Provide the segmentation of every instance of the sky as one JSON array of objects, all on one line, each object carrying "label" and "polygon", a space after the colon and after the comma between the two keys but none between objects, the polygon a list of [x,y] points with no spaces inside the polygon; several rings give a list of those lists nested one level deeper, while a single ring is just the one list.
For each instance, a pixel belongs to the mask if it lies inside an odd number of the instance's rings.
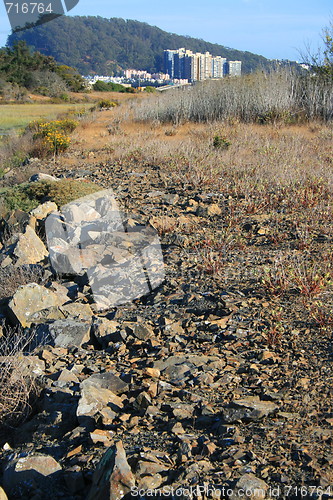
[{"label": "sky", "polygon": [[[107,0],[79,0],[79,4],[70,11],[70,15],[91,15],[109,18],[118,17],[146,22],[169,32],[191,36],[229,47],[262,55],[270,59],[287,59],[301,61],[306,46],[310,46],[313,52],[320,46],[322,29],[333,19],[333,0],[172,0],[155,2],[132,0],[125,0],[114,2]],[[11,29],[3,2],[0,6],[0,46],[4,46]]]}]

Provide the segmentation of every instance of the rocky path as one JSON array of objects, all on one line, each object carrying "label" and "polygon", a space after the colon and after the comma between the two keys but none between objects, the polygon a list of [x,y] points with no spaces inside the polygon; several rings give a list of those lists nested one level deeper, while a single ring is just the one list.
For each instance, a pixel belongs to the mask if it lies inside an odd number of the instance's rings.
[{"label": "rocky path", "polygon": [[[229,200],[219,193],[188,190],[175,183],[166,184],[158,166],[114,164],[97,155],[110,117],[106,114],[77,138],[78,149],[60,161],[52,173],[97,181],[104,188],[112,188],[123,210],[141,224],[150,224],[157,230],[161,240],[166,276],[164,281],[152,294],[100,313],[96,309],[91,290],[82,277],[54,278],[43,253],[34,260],[45,268],[40,283],[24,285],[2,303],[2,314],[43,340],[24,360],[24,369],[37,375],[40,389],[30,417],[16,429],[1,436],[2,484],[9,498],[119,500],[125,496],[190,498],[333,498],[332,411],[331,407],[332,357],[330,339],[326,332],[319,337],[301,317],[298,324],[289,324],[278,343],[266,336],[275,332],[262,319],[262,311],[275,308],[249,270],[261,267],[269,257],[270,250],[253,244],[253,250],[244,257],[238,248],[231,252],[222,272],[216,267],[217,257],[206,254],[205,267],[200,259],[206,242],[220,236]],[[240,225],[245,234],[251,224],[254,242],[262,241],[265,236],[261,220],[251,217]],[[21,257],[16,247],[3,245],[1,263],[9,256],[14,264]],[[37,234],[25,227],[20,238],[36,242]],[[298,308],[298,298],[288,296],[284,308]],[[82,156],[80,149],[84,143],[88,150],[94,143],[94,150]],[[215,265],[214,273],[207,264]]]}]

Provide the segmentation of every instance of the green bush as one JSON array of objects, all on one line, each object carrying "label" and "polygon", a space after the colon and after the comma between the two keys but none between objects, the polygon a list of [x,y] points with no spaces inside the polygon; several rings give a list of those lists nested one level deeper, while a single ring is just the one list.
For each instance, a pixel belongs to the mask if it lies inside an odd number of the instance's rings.
[{"label": "green bush", "polygon": [[36,199],[31,199],[25,191],[23,185],[15,186],[6,190],[2,195],[3,200],[6,208],[9,211],[18,209],[23,211],[28,212],[32,210],[37,207],[41,203]]},{"label": "green bush", "polygon": [[101,99],[97,104],[97,107],[101,109],[108,108],[106,109],[112,108],[117,106],[117,104],[116,102],[105,99]]},{"label": "green bush", "polygon": [[144,92],[150,93],[154,93],[156,92],[156,88],[151,86],[146,86],[144,90]]},{"label": "green bush", "polygon": [[93,90],[101,92],[119,92],[123,93],[127,91],[127,88],[120,84],[115,83],[111,82],[106,82],[98,80],[98,81],[93,84]]},{"label": "green bush", "polygon": [[68,179],[62,179],[61,181],[55,182],[50,183],[47,196],[50,200],[55,202],[59,207],[87,195],[99,191],[101,187],[91,182],[82,180]]},{"label": "green bush", "polygon": [[218,135],[216,135],[213,140],[213,147],[217,149],[228,149],[228,148],[231,144],[231,142],[226,139],[226,137]]},{"label": "green bush", "polygon": [[54,201],[59,207],[87,195],[101,190],[101,187],[88,181],[72,179],[60,179],[62,180],[52,182],[44,181],[40,181],[31,183],[18,185],[3,191],[2,198],[8,211],[18,209],[28,212],[35,208],[42,202],[47,200]]}]

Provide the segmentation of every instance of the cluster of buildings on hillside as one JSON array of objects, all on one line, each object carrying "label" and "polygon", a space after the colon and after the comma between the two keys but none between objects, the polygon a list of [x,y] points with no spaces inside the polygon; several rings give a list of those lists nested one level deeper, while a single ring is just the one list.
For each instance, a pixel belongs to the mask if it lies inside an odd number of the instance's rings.
[{"label": "cluster of buildings on hillside", "polygon": [[87,80],[89,87],[98,81],[117,83],[122,85],[126,87],[139,87],[151,85],[156,87],[173,83],[175,83],[170,81],[170,77],[168,74],[160,73],[156,73],[152,74],[142,70],[128,69],[129,70],[124,70],[122,76],[113,77],[109,76],[101,76],[97,75],[85,77],[86,81]]},{"label": "cluster of buildings on hillside", "polygon": [[86,77],[89,85],[93,85],[97,80],[108,82],[118,83],[124,86],[142,87],[150,85],[155,86],[176,85],[182,85],[212,78],[222,78],[228,75],[233,76],[241,76],[241,61],[227,61],[226,58],[219,56],[212,56],[209,52],[203,53],[194,53],[184,48],[176,50],[164,50],[164,73],[156,73],[152,74],[142,70],[128,69],[123,71],[122,75],[117,77],[103,76],[98,75]]},{"label": "cluster of buildings on hillside", "polygon": [[186,50],[184,47],[177,50],[164,50],[164,63],[165,73],[169,74],[171,79],[185,79],[189,82],[201,81],[212,78],[222,78],[227,75],[234,76],[241,76],[241,61],[229,61],[225,58],[220,56],[212,56],[209,52],[201,53],[194,53],[190,50]]}]

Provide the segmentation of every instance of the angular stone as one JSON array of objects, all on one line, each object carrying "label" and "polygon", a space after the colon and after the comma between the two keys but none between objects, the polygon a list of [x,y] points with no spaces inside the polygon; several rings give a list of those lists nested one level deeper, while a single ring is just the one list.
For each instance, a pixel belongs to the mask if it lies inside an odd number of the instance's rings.
[{"label": "angular stone", "polygon": [[40,220],[46,218],[49,214],[58,210],[56,203],[51,201],[47,201],[34,209],[30,212],[36,219]]},{"label": "angular stone", "polygon": [[63,305],[60,309],[63,313],[66,318],[69,318],[77,320],[81,320],[90,321],[93,315],[93,312],[89,304],[78,303],[70,302],[70,303]]},{"label": "angular stone", "polygon": [[140,323],[130,322],[124,322],[124,326],[126,327],[126,331],[134,336],[140,340],[144,341],[149,339],[154,336],[154,332],[153,328],[149,325],[144,324]]},{"label": "angular stone", "polygon": [[11,314],[21,325],[23,327],[30,327],[32,322],[31,316],[37,312],[47,308],[61,306],[63,303],[61,299],[53,292],[49,289],[35,283],[29,283],[31,284],[24,285],[19,288],[14,295],[8,306]]},{"label": "angular stone", "polygon": [[53,340],[55,347],[68,347],[75,346],[79,347],[90,340],[90,323],[88,323],[70,319],[61,319],[54,322],[48,326],[49,333]]},{"label": "angular stone", "polygon": [[135,486],[135,479],[128,463],[122,442],[120,440],[107,450],[97,467],[93,477],[93,483],[87,498],[87,500],[120,500],[126,495],[130,493],[132,488]]},{"label": "angular stone", "polygon": [[183,363],[182,364],[171,366],[165,369],[163,373],[171,383],[177,385],[181,386],[185,384],[186,379],[188,379],[191,373],[191,368],[188,364]]},{"label": "angular stone", "polygon": [[266,498],[266,494],[268,489],[268,485],[262,480],[251,473],[245,474],[238,480],[232,493],[229,497],[230,500],[235,500],[241,498],[245,498],[251,500],[261,500]]},{"label": "angular stone", "polygon": [[[31,216],[27,213],[21,210],[17,209],[4,216],[6,217],[0,220],[0,240],[6,234],[22,233],[25,229],[27,225],[31,224]],[[5,242],[2,240],[3,244]]]},{"label": "angular stone", "polygon": [[154,368],[148,367],[144,369],[142,373],[143,373],[144,376],[154,378],[159,378],[160,376],[160,370],[156,368]]},{"label": "angular stone", "polygon": [[222,211],[220,207],[216,204],[207,205],[203,204],[197,207],[196,214],[197,216],[202,217],[212,216],[221,215]]},{"label": "angular stone", "polygon": [[62,387],[69,384],[73,384],[74,383],[79,384],[79,380],[77,376],[73,370],[63,369],[60,373],[58,378],[57,379],[57,385],[58,387]]},{"label": "angular stone", "polygon": [[209,216],[220,215],[221,215],[222,211],[218,204],[210,204],[207,209],[207,213]]},{"label": "angular stone", "polygon": [[122,394],[128,391],[129,387],[128,384],[123,381],[117,376],[111,372],[105,372],[101,373],[97,373],[92,375],[86,379],[80,385],[85,388],[85,389],[91,387],[107,389],[115,394]]},{"label": "angular stone", "polygon": [[31,356],[23,356],[21,361],[20,363],[20,367],[22,371],[20,369],[20,375],[18,376],[26,375],[43,376],[45,373],[45,362],[37,356],[29,355]]},{"label": "angular stone", "polygon": [[91,423],[91,419],[99,412],[105,408],[109,408],[118,413],[123,407],[122,400],[112,392],[110,390],[99,387],[99,388],[91,386],[83,386],[76,413],[79,423],[83,425]]},{"label": "angular stone", "polygon": [[57,477],[58,474],[62,469],[58,462],[52,457],[48,455],[36,454],[29,454],[23,457],[15,458],[8,463],[4,470],[3,479],[4,489],[9,492],[23,484],[35,483],[39,486],[44,486],[52,481],[52,479]]},{"label": "angular stone", "polygon": [[95,337],[98,342],[102,347],[106,348],[114,336],[117,331],[117,327],[119,326],[119,323],[115,321],[109,320],[103,317],[104,318],[98,318],[94,319],[92,326],[92,333]]},{"label": "angular stone", "polygon": [[49,288],[57,295],[62,302],[62,304],[69,302],[70,298],[68,289],[64,286],[56,281],[53,281],[50,286]]},{"label": "angular stone", "polygon": [[244,407],[250,409],[252,413],[253,418],[261,418],[268,415],[272,413],[279,408],[277,405],[271,402],[267,401],[260,401],[258,398],[255,397],[251,398],[246,398],[233,401],[233,405],[237,407]]},{"label": "angular stone", "polygon": [[34,264],[41,262],[48,256],[48,252],[44,244],[40,238],[36,234],[34,230],[28,225],[27,225],[24,233],[20,234],[13,252],[14,256],[17,257],[16,266]]},{"label": "angular stone", "polygon": [[136,401],[137,406],[142,409],[146,409],[147,408],[151,405],[152,401],[148,393],[144,391],[137,396]]},{"label": "angular stone", "polygon": [[30,319],[31,323],[36,324],[46,323],[50,321],[53,321],[61,319],[65,319],[65,315],[63,311],[58,307],[49,307],[31,314]]}]

